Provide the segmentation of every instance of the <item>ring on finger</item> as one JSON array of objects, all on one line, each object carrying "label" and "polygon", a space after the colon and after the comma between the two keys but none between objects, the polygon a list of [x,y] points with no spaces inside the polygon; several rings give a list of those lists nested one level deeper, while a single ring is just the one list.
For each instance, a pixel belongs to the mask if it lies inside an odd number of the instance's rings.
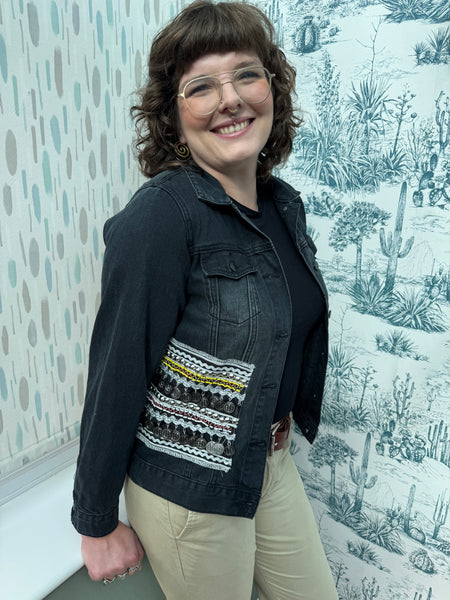
[{"label": "ring on finger", "polygon": [[114,576],[114,577],[110,579],[106,578],[103,578],[103,584],[106,585],[107,585],[114,582],[116,580],[116,576]]},{"label": "ring on finger", "polygon": [[138,564],[134,566],[129,568],[128,571],[129,574],[132,574],[139,570],[141,566],[141,565],[140,561]]}]

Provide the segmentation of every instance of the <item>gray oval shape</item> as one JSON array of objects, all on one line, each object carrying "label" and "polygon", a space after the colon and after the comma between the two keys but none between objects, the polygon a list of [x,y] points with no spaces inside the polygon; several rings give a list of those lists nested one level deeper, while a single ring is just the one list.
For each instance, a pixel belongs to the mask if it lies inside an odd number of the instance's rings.
[{"label": "gray oval shape", "polygon": [[29,2],[27,6],[27,10],[28,24],[30,35],[31,40],[34,46],[37,47],[39,43],[39,22],[37,9],[33,2]]},{"label": "gray oval shape", "polygon": [[50,338],[50,326],[49,309],[49,305],[48,298],[44,298],[41,303],[41,322],[44,335],[47,340]]},{"label": "gray oval shape", "polygon": [[62,57],[62,53],[60,48],[56,48],[54,52],[54,71],[55,81],[57,92],[59,97],[62,97],[63,93],[63,80]]},{"label": "gray oval shape", "polygon": [[117,195],[115,195],[112,200],[113,212],[113,214],[116,214],[120,209],[119,199]]},{"label": "gray oval shape", "polygon": [[93,151],[91,151],[89,157],[88,164],[88,168],[90,175],[92,179],[95,179],[96,175],[96,162],[95,155]]},{"label": "gray oval shape", "polygon": [[32,238],[30,242],[29,251],[29,262],[32,275],[36,278],[39,273],[40,265],[39,246],[35,238]]},{"label": "gray oval shape", "polygon": [[87,138],[89,142],[92,140],[92,123],[89,109],[87,106],[85,116],[85,126]]},{"label": "gray oval shape", "polygon": [[115,78],[116,90],[117,96],[121,97],[122,85],[122,80],[121,73],[120,69],[116,69]]},{"label": "gray oval shape", "polygon": [[17,168],[17,144],[16,139],[14,133],[9,129],[6,134],[5,143],[5,147],[6,161],[8,169],[11,175],[15,175]]},{"label": "gray oval shape", "polygon": [[72,156],[70,148],[67,149],[66,158],[66,170],[68,179],[70,180],[72,176]]},{"label": "gray oval shape", "polygon": [[74,2],[72,6],[72,20],[74,31],[75,34],[78,35],[80,30],[79,8],[78,4]]},{"label": "gray oval shape", "polygon": [[65,358],[63,354],[59,354],[57,358],[57,366],[58,376],[62,384],[65,380],[66,376],[66,363]]},{"label": "gray oval shape", "polygon": [[95,107],[99,107],[101,96],[101,82],[100,71],[96,65],[93,70],[92,79],[92,94]]},{"label": "gray oval shape", "polygon": [[32,319],[29,324],[28,329],[28,340],[32,347],[35,347],[37,342],[37,332],[35,323],[33,319]]},{"label": "gray oval shape", "polygon": [[80,239],[83,244],[86,244],[88,236],[88,220],[87,213],[84,207],[83,207],[80,212],[79,221],[79,225]]},{"label": "gray oval shape", "polygon": [[139,50],[137,50],[135,56],[135,77],[136,87],[139,88],[141,87],[142,79],[142,58],[141,54]]},{"label": "gray oval shape", "polygon": [[19,397],[20,405],[23,411],[27,410],[29,406],[29,389],[28,382],[25,377],[20,378],[19,387]]},{"label": "gray oval shape", "polygon": [[7,356],[9,352],[9,338],[8,331],[5,326],[3,326],[1,339],[2,341],[2,347],[4,355]]},{"label": "gray oval shape", "polygon": [[64,257],[64,237],[60,231],[57,235],[56,244],[58,257],[61,259]]},{"label": "gray oval shape", "polygon": [[83,315],[84,314],[86,307],[86,302],[85,295],[83,290],[80,290],[79,295],[79,303],[80,311]]},{"label": "gray oval shape", "polygon": [[7,184],[5,184],[3,188],[3,201],[6,214],[9,216],[12,214],[12,192],[11,187]]},{"label": "gray oval shape", "polygon": [[84,391],[85,393],[84,386],[84,380],[83,373],[80,372],[77,377],[77,394],[79,405],[82,406],[84,402]]},{"label": "gray oval shape", "polygon": [[31,310],[31,300],[29,291],[28,286],[25,280],[23,280],[22,291],[22,296],[25,309],[27,313]]},{"label": "gray oval shape", "polygon": [[102,132],[100,140],[100,148],[101,166],[103,175],[106,176],[107,174],[107,137],[105,132]]}]

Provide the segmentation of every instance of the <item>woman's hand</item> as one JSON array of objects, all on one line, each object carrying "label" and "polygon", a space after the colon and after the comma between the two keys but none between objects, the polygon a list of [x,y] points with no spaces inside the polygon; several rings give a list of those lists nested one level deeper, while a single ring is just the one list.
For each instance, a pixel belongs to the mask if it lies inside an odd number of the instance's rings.
[{"label": "woman's hand", "polygon": [[[144,551],[138,538],[134,531],[123,523],[119,521],[117,528],[109,534],[103,537],[98,538],[86,536],[82,536],[81,551],[84,563],[92,580],[97,581],[104,579],[110,580],[119,575],[129,574],[132,575],[136,571],[140,570],[142,560],[144,555]],[[131,568],[131,572],[127,571]]]}]

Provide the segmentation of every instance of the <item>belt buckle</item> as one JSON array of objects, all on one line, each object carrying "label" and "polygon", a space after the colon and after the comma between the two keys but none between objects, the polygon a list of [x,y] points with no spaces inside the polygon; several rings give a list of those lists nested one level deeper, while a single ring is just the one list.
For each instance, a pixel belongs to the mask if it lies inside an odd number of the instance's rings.
[{"label": "belt buckle", "polygon": [[282,423],[282,421],[279,421],[273,429],[271,429],[271,434],[268,452],[269,456],[272,456],[276,448],[275,448],[277,444],[276,441],[276,434],[278,430]]}]

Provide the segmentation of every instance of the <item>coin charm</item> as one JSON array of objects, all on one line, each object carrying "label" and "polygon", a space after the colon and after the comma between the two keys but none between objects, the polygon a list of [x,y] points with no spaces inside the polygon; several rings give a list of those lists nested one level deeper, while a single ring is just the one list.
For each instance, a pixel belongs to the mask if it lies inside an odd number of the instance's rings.
[{"label": "coin charm", "polygon": [[207,444],[206,440],[202,437],[199,437],[196,441],[196,447],[201,450],[205,449],[207,445]]},{"label": "coin charm", "polygon": [[223,407],[223,412],[224,412],[229,415],[231,415],[233,414],[235,410],[235,406],[233,402],[231,401],[229,401],[225,403]]},{"label": "coin charm", "polygon": [[181,395],[181,391],[180,391],[179,387],[175,386],[172,391],[171,396],[173,399],[178,400],[179,400]]},{"label": "coin charm", "polygon": [[224,448],[223,444],[219,442],[215,442],[211,440],[211,441],[207,443],[206,448],[206,449],[209,453],[213,455],[220,456],[224,453]]},{"label": "coin charm", "polygon": [[235,455],[235,449],[233,445],[231,444],[229,444],[225,446],[223,452],[223,456],[230,458]]}]

